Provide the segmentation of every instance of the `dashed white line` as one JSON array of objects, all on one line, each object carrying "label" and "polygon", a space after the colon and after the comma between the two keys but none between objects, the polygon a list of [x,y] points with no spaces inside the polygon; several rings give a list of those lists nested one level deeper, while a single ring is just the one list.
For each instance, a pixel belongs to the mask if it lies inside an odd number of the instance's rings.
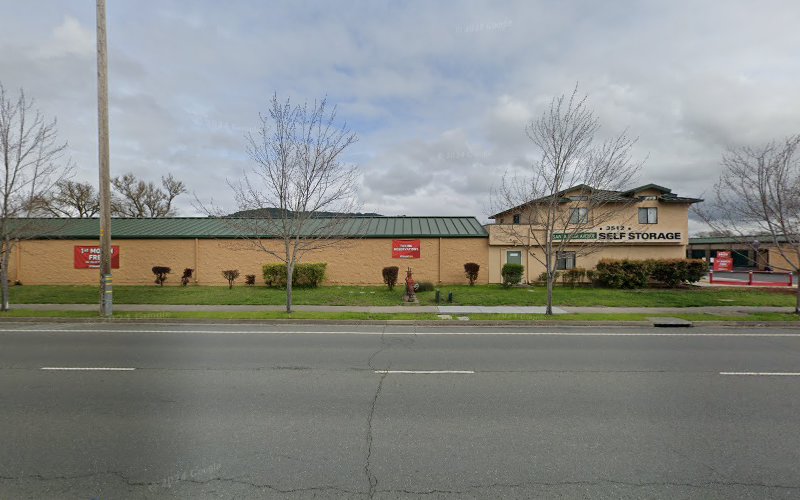
[{"label": "dashed white line", "polygon": [[720,372],[719,375],[734,376],[800,376],[800,372]]},{"label": "dashed white line", "polygon": [[374,373],[379,374],[474,374],[475,372],[471,370],[375,370]]},{"label": "dashed white line", "polygon": [[133,371],[137,369],[133,367],[42,367],[41,370],[52,371]]}]

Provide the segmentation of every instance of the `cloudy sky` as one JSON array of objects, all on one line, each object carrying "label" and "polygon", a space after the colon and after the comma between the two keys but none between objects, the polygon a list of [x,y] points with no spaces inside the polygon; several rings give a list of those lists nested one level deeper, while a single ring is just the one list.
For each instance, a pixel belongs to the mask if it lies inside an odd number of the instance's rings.
[{"label": "cloudy sky", "polygon": [[[523,129],[555,95],[571,91],[577,81],[602,122],[602,134],[614,135],[625,129],[639,138],[635,154],[646,163],[636,183],[661,183],[680,195],[699,196],[710,191],[719,172],[719,157],[726,146],[759,142],[800,132],[800,1],[654,1],[356,2],[236,1],[108,0],[112,176],[129,171],[153,181],[170,171],[203,201],[212,198],[225,208],[236,209],[224,181],[238,178],[253,165],[246,155],[244,135],[255,128],[273,92],[297,102],[327,96],[360,139],[345,155],[363,174],[360,195],[364,210],[390,215],[488,215],[489,189],[505,171],[529,166],[537,155]],[[61,138],[68,141],[79,179],[97,182],[94,0],[0,0],[0,80],[9,90],[23,87],[47,115],[58,117]],[[197,215],[190,195],[179,198],[180,215]]]}]

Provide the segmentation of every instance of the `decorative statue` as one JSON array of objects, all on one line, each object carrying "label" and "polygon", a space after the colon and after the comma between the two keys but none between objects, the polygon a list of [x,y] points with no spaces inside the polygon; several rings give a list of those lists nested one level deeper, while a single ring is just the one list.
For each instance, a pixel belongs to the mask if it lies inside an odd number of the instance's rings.
[{"label": "decorative statue", "polygon": [[415,291],[415,283],[412,274],[412,269],[409,267],[407,270],[407,275],[405,279],[406,291],[404,298],[405,302],[417,302]]}]

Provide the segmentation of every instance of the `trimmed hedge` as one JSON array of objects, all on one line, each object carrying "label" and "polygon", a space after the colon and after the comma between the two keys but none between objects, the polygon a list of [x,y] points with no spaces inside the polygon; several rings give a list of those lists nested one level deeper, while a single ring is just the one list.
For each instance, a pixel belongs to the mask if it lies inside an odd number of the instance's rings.
[{"label": "trimmed hedge", "polygon": [[[326,263],[296,263],[292,279],[292,285],[298,287],[316,287],[320,285],[325,277],[326,267]],[[270,287],[285,287],[287,283],[287,268],[286,264],[268,264],[263,266],[263,275],[266,285]]]},{"label": "trimmed hedge", "polygon": [[514,264],[508,263],[504,264],[501,270],[502,279],[502,283],[504,287],[509,287],[520,283],[524,272],[524,266],[520,264]]},{"label": "trimmed hedge", "polygon": [[603,286],[611,288],[633,289],[646,287],[650,276],[651,261],[622,259],[623,260],[603,259],[598,262],[596,269],[596,280]]},{"label": "trimmed hedge", "polygon": [[624,259],[620,260],[604,259],[598,263],[594,277],[601,285],[611,288],[625,288],[630,289],[646,287],[650,279],[657,281],[669,287],[674,287],[683,283],[691,283],[699,281],[707,272],[707,265],[704,261],[697,259],[666,259],[634,260]]}]

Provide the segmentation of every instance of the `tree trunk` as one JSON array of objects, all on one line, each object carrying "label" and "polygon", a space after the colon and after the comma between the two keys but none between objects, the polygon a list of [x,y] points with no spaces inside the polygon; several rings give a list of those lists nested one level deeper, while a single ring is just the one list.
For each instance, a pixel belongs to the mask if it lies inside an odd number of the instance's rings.
[{"label": "tree trunk", "polygon": [[291,263],[287,263],[287,268],[286,301],[286,313],[292,313],[292,286],[294,266],[294,262],[289,262]]},{"label": "tree trunk", "polygon": [[547,297],[546,310],[545,315],[553,315],[552,307],[553,293],[553,287],[554,277],[552,272],[548,267],[547,276]]},{"label": "tree trunk", "polygon": [[9,310],[9,294],[8,271],[9,260],[11,248],[10,245],[10,241],[7,240],[2,243],[3,247],[2,252],[2,258],[0,262],[0,311],[4,312]]}]

